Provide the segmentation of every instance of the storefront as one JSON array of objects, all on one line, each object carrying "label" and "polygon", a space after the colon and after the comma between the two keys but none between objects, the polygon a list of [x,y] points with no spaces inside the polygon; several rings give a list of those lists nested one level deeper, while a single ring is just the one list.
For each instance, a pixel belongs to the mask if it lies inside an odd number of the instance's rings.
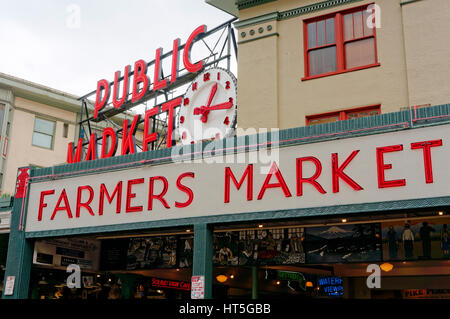
[{"label": "storefront", "polygon": [[[61,278],[51,283],[54,289],[65,282],[67,265],[76,264],[81,268],[84,288],[75,295],[81,298],[106,298],[119,295],[123,298],[190,298],[191,278],[201,276],[204,298],[281,297],[306,298],[372,298],[428,296],[448,297],[445,290],[449,285],[448,208],[450,204],[448,159],[450,155],[450,106],[445,105],[421,109],[416,115],[406,111],[384,114],[372,118],[280,131],[276,134],[235,137],[208,142],[48,168],[25,168],[20,170],[14,203],[5,280],[5,298],[47,298],[58,293],[48,288],[49,278]],[[381,265],[381,288],[367,288],[369,264]]]}]

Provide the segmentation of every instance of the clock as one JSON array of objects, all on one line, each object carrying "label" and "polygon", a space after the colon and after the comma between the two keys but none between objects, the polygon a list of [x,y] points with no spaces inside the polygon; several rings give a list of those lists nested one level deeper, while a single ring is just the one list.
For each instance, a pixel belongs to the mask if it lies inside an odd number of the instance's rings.
[{"label": "clock", "polygon": [[236,121],[236,113],[237,81],[233,74],[227,70],[222,68],[211,68],[199,74],[192,82],[184,95],[178,115],[178,135],[182,144],[190,144],[202,141],[226,138],[233,134]]}]

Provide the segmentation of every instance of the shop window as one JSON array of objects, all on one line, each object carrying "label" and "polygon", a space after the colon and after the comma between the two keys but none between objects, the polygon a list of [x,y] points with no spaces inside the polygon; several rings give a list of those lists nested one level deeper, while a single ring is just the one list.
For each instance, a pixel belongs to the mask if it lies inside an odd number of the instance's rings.
[{"label": "shop window", "polygon": [[321,114],[306,116],[306,125],[311,125],[320,124],[339,121],[341,120],[345,120],[371,116],[381,114],[380,105],[375,105],[373,106],[369,106],[360,108],[350,109],[340,111],[332,112]]},{"label": "shop window", "polygon": [[69,125],[68,123],[64,123],[63,126],[63,138],[68,138]]},{"label": "shop window", "polygon": [[367,22],[373,16],[371,11],[365,6],[356,8],[340,12],[325,16],[319,17],[305,21],[304,27],[305,67],[305,76],[304,80],[312,78],[346,72],[379,65],[377,60],[376,37],[375,28],[370,28]]},{"label": "shop window", "polygon": [[32,145],[41,147],[49,149],[52,149],[56,122],[36,117],[34,124],[34,128],[32,140]]}]

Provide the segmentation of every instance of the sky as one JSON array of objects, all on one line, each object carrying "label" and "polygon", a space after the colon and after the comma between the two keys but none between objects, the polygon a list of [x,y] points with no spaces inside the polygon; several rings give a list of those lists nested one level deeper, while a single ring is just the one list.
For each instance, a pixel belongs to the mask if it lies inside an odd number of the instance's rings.
[{"label": "sky", "polygon": [[173,39],[178,38],[184,43],[192,31],[201,24],[206,24],[209,30],[228,20],[233,16],[207,4],[202,0],[130,0],[124,1],[112,0],[108,1],[104,0],[47,0],[31,1],[19,0],[11,1],[1,0],[6,2],[0,12],[0,72],[15,76],[75,95],[80,96],[95,90],[97,81],[104,78],[111,82],[114,78],[114,72],[122,69],[128,64],[132,66],[136,60],[143,59],[148,62],[154,59],[156,49],[161,47],[165,53],[171,50]]}]

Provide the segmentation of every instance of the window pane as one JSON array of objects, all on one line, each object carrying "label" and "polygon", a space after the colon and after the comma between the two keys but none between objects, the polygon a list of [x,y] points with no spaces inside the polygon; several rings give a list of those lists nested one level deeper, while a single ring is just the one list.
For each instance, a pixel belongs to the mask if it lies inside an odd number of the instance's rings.
[{"label": "window pane", "polygon": [[323,20],[317,22],[317,46],[321,46],[326,44],[325,37],[325,20]]},{"label": "window pane", "polygon": [[[374,16],[370,16],[373,14],[372,13],[368,12],[365,10],[363,11],[364,15],[363,25],[364,29],[364,36],[373,35],[373,28],[371,28],[375,26]],[[369,22],[369,26],[368,24]]]},{"label": "window pane", "polygon": [[316,47],[316,23],[309,23],[308,26],[308,47],[311,48]]},{"label": "window pane", "polygon": [[42,147],[49,148],[50,150],[52,143],[52,136],[51,136],[36,132],[33,133],[32,144],[34,145]]},{"label": "window pane", "polygon": [[363,37],[363,28],[362,17],[362,13],[361,11],[359,12],[355,12],[353,15],[354,33],[354,37],[357,38]]},{"label": "window pane", "polygon": [[353,35],[353,14],[348,14],[344,15],[344,26],[345,40],[349,40],[354,38]]},{"label": "window pane", "polygon": [[336,46],[328,47],[311,51],[310,50],[309,57],[309,62],[310,66],[309,73],[310,76],[336,71]]},{"label": "window pane", "polygon": [[332,18],[326,20],[326,32],[327,44],[331,44],[335,42],[335,31],[334,22],[334,18]]},{"label": "window pane", "polygon": [[39,118],[35,118],[35,124],[34,131],[47,134],[49,135],[53,135],[55,122],[41,119]]},{"label": "window pane", "polygon": [[348,69],[356,67],[363,66],[375,63],[375,56],[374,39],[372,38],[356,41],[345,44],[346,60],[346,68]]},{"label": "window pane", "polygon": [[317,118],[309,119],[308,121],[308,125],[311,125],[320,124],[334,122],[338,121],[339,117],[338,115],[330,115],[326,116]]},{"label": "window pane", "polygon": [[5,105],[4,104],[0,104],[0,129],[1,131],[3,119],[4,109]]}]

